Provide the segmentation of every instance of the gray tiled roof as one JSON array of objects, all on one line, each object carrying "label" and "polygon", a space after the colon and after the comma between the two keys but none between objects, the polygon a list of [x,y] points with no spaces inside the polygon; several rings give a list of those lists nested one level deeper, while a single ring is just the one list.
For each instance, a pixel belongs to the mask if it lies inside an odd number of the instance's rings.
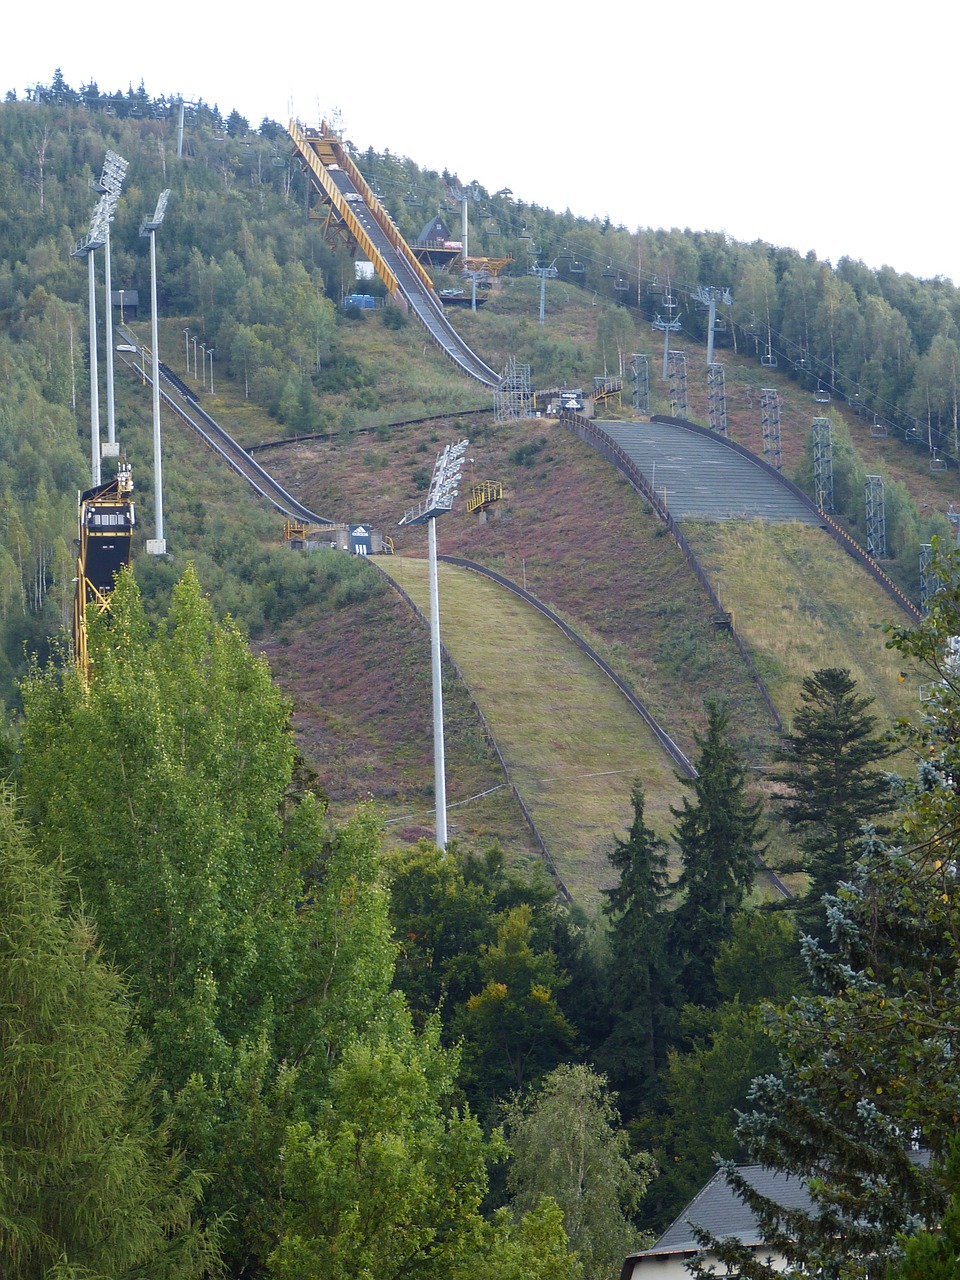
[{"label": "gray tiled roof", "polygon": [[[723,1171],[718,1171],[651,1248],[632,1255],[638,1257],[669,1253],[697,1251],[700,1247],[693,1234],[693,1224],[720,1238],[735,1238],[747,1245],[763,1244],[757,1221],[752,1211],[738,1196],[728,1184]],[[812,1204],[806,1185],[799,1179],[759,1165],[739,1167],[739,1171],[757,1191],[786,1208],[810,1209]]]}]

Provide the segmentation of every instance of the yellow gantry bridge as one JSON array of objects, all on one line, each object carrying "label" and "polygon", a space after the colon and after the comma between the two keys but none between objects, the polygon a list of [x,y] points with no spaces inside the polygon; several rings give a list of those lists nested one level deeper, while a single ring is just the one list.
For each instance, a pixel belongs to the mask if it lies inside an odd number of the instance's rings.
[{"label": "yellow gantry bridge", "polygon": [[448,320],[431,279],[348,154],[339,137],[323,122],[319,129],[306,128],[294,119],[287,126],[302,168],[308,176],[318,199],[310,215],[323,221],[325,237],[329,242],[341,238],[360,251],[371,263],[397,305],[408,314],[411,310],[443,352],[470,376],[490,387],[499,386],[500,378],[467,345]]},{"label": "yellow gantry bridge", "polygon": [[130,465],[121,461],[116,478],[82,492],[79,496],[79,548],[73,622],[74,658],[85,678],[90,675],[87,636],[88,606],[100,613],[107,612],[116,575],[122,567],[129,567],[135,518],[132,472]]}]

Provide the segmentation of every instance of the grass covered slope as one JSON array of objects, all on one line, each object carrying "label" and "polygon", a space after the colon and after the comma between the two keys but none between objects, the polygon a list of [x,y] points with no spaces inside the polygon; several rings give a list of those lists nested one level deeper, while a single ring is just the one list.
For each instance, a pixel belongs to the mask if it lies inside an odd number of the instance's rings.
[{"label": "grass covered slope", "polygon": [[[497,584],[478,575],[444,564],[439,567],[441,636],[496,739],[511,778],[523,798],[565,884],[581,906],[596,908],[599,888],[612,882],[606,854],[613,836],[628,828],[631,819],[630,790],[633,778],[639,777],[649,798],[647,821],[664,836],[672,825],[668,806],[680,799],[674,769],[643,720],[600,669],[547,618]],[[386,558],[382,565],[426,614],[429,609],[427,561],[405,557]],[[450,829],[455,833],[459,815],[453,810]]]},{"label": "grass covered slope", "polygon": [[813,670],[828,666],[847,667],[864,692],[876,698],[874,712],[886,725],[917,710],[917,680],[900,681],[904,658],[886,649],[882,623],[890,619],[903,626],[905,619],[885,591],[821,530],[805,525],[726,521],[716,523],[684,522],[684,531],[711,580],[721,585],[724,604],[733,612],[736,627],[747,642],[775,703],[787,722],[797,704],[802,679]]}]

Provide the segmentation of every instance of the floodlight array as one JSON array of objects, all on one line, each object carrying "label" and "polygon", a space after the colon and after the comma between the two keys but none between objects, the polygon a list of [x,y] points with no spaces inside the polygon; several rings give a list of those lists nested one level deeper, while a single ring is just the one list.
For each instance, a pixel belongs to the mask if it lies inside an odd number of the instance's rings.
[{"label": "floodlight array", "polygon": [[119,196],[129,163],[129,162],[113,150],[107,150],[99,183],[92,184],[95,190]]},{"label": "floodlight array", "polygon": [[160,193],[154,214],[152,219],[146,219],[140,224],[139,233],[142,237],[157,230],[162,223],[165,213],[170,192],[168,188]]},{"label": "floodlight array", "polygon": [[446,446],[437,456],[434,472],[426,500],[406,512],[400,521],[399,525],[421,523],[451,510],[454,499],[459,495],[459,485],[469,441],[465,439],[455,444]]},{"label": "floodlight array", "polygon": [[104,193],[97,203],[92,216],[87,235],[79,240],[71,256],[82,256],[103,246],[107,239],[109,230],[109,225],[116,208],[117,198]]}]

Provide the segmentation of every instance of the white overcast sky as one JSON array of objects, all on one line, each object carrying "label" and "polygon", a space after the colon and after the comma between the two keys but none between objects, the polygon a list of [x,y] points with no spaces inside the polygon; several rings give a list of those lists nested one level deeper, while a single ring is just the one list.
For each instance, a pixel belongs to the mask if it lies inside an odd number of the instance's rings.
[{"label": "white overcast sky", "polygon": [[739,241],[761,239],[835,262],[843,255],[925,278],[942,274],[960,284],[957,116],[960,19],[952,4],[921,9],[888,0],[809,0],[804,4],[749,0],[549,8],[522,0],[423,6],[378,0],[356,5],[239,3],[229,6],[114,6],[86,11],[65,0],[46,0],[26,33],[0,47],[0,91],[49,82],[58,65],[71,87],[95,80],[103,92],[143,83],[151,96],[180,94],[239,111],[255,126],[265,115],[285,124],[291,114],[310,124],[338,109],[348,139],[477,181],[491,191],[506,187],[527,202],[626,225],[723,231]]}]

